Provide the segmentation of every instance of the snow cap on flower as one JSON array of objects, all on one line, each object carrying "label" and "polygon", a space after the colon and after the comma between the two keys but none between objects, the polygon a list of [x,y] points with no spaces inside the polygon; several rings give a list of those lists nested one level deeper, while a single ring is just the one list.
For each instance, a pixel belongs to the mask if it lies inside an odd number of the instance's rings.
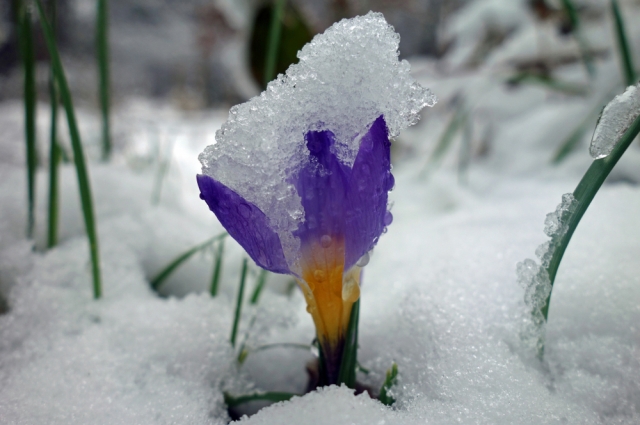
[{"label": "snow cap on flower", "polygon": [[[372,245],[382,231],[386,205],[386,193],[393,184],[388,168],[378,170],[373,178],[367,177],[372,167],[368,163],[357,170],[358,158],[376,149],[388,166],[388,138],[397,136],[401,130],[417,122],[420,110],[435,103],[435,98],[428,89],[421,87],[411,76],[408,62],[398,60],[399,37],[381,14],[371,12],[364,16],[338,22],[303,48],[298,54],[300,61],[271,83],[261,95],[231,109],[228,120],[216,134],[216,143],[207,147],[200,157],[204,176],[198,178],[203,197],[232,236],[238,240],[257,263],[269,270],[301,276],[302,240],[316,233],[313,221],[319,219],[327,226],[343,226],[347,268],[357,261],[351,258]],[[303,197],[322,192],[319,188],[306,190],[300,185],[329,174],[334,176],[324,180],[326,184],[336,184],[337,179],[343,179],[342,186],[326,201],[332,201],[350,224],[328,224],[326,214],[308,209],[320,203]],[[243,243],[242,237],[251,234],[258,236]],[[220,215],[213,207],[223,203]],[[358,183],[368,190],[356,191]],[[364,196],[372,190],[376,196]],[[210,202],[208,193],[217,198]],[[383,212],[377,207],[384,201]],[[349,244],[359,245],[355,251]],[[225,211],[225,205],[234,207]]]}]

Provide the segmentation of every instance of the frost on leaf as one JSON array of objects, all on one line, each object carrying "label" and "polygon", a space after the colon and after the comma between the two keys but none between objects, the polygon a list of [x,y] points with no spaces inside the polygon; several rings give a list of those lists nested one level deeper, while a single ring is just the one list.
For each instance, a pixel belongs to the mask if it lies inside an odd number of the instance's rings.
[{"label": "frost on leaf", "polygon": [[620,141],[622,137],[640,115],[640,84],[628,87],[625,92],[617,96],[605,106],[598,121],[590,146],[590,155],[595,159],[600,159],[606,157],[610,154]]}]

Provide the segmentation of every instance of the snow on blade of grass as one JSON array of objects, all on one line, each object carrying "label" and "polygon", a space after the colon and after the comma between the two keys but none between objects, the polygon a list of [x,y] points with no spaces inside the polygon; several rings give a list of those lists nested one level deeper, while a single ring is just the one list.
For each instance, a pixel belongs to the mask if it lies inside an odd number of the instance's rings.
[{"label": "snow on blade of grass", "polygon": [[605,107],[600,117],[592,139],[589,151],[593,158],[598,159],[607,157],[620,142],[622,137],[640,115],[640,84],[628,87],[625,92],[617,96],[610,102]]}]

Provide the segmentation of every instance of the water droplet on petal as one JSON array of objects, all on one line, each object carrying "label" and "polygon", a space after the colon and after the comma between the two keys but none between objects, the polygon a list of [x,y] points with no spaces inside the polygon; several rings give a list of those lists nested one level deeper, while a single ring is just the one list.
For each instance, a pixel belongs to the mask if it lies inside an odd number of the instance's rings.
[{"label": "water droplet on petal", "polygon": [[331,236],[327,235],[323,235],[320,240],[320,245],[321,243],[322,248],[329,248],[332,242],[332,240]]},{"label": "water droplet on petal", "polygon": [[360,295],[360,289],[357,281],[352,278],[348,278],[343,284],[341,296],[344,301],[349,302],[353,302],[357,301]]},{"label": "water droplet on petal", "polygon": [[244,203],[240,203],[237,208],[240,215],[245,218],[247,219],[251,217],[252,213],[251,207],[248,204]]},{"label": "water droplet on petal", "polygon": [[395,184],[395,180],[394,176],[390,173],[389,173],[387,178],[385,182],[385,190],[388,191],[392,190]]},{"label": "water droplet on petal", "polygon": [[368,252],[367,252],[360,258],[356,264],[359,267],[364,267],[368,264],[370,260],[370,256]]},{"label": "water droplet on petal", "polygon": [[386,211],[385,216],[384,214],[383,224],[386,226],[390,225],[393,221],[393,216],[391,212],[390,211]]},{"label": "water droplet on petal", "polygon": [[204,200],[205,199],[203,194],[201,192],[199,196],[201,200]]}]

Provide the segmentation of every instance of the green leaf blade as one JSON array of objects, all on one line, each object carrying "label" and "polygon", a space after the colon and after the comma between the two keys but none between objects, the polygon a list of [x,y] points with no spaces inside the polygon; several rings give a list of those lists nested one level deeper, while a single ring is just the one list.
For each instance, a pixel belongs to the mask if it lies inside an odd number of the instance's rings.
[{"label": "green leaf blade", "polygon": [[392,397],[389,393],[392,387],[397,384],[398,369],[397,365],[394,361],[391,368],[386,372],[386,378],[380,390],[378,399],[385,405],[390,406],[394,404],[396,400]]},{"label": "green leaf blade", "polygon": [[[552,288],[554,284],[558,269],[564,254],[571,239],[581,219],[600,188],[614,167],[635,138],[640,132],[640,117],[638,117],[627,130],[609,155],[601,159],[594,160],[574,191],[573,194],[577,202],[576,208],[567,219],[567,231],[560,239],[558,246],[554,250],[547,271]],[[541,310],[545,321],[547,321],[551,296],[551,291],[545,301],[545,303]]]},{"label": "green leaf blade", "polygon": [[107,161],[110,157],[112,148],[110,128],[110,80],[109,63],[108,30],[108,0],[98,0],[96,23],[96,44],[98,71],[100,108],[102,125],[101,131],[102,153],[102,157],[103,161]]},{"label": "green leaf blade", "polygon": [[611,0],[611,4],[612,12],[616,29],[616,36],[618,44],[619,53],[622,63],[623,78],[628,86],[634,84],[636,81],[636,73],[630,47],[626,33],[624,22],[617,0]]},{"label": "green leaf blade", "polygon": [[353,304],[352,308],[349,323],[345,340],[345,344],[338,376],[338,384],[344,384],[350,388],[355,388],[357,363],[358,333],[360,300],[359,299]]},{"label": "green leaf blade", "polygon": [[230,338],[231,345],[235,348],[236,344],[237,336],[242,309],[242,305],[244,297],[244,291],[246,280],[248,268],[248,261],[245,257],[242,264],[241,275],[237,299],[232,330]]},{"label": "green leaf blade", "polygon": [[102,294],[98,238],[92,199],[92,193],[80,135],[77,125],[71,94],[66,78],[53,33],[40,0],[35,0],[44,36],[49,53],[57,85],[60,91],[61,100],[65,110],[74,156],[77,177],[86,232],[88,237],[92,268],[93,294],[95,299],[99,299]]},{"label": "green leaf blade", "polygon": [[18,4],[18,18],[19,46],[24,78],[23,90],[25,121],[26,161],[27,179],[27,192],[28,210],[26,234],[28,238],[33,238],[35,223],[36,172],[37,168],[36,114],[37,91],[35,70],[36,62],[33,37],[32,16],[31,10],[26,0],[20,0]]}]

